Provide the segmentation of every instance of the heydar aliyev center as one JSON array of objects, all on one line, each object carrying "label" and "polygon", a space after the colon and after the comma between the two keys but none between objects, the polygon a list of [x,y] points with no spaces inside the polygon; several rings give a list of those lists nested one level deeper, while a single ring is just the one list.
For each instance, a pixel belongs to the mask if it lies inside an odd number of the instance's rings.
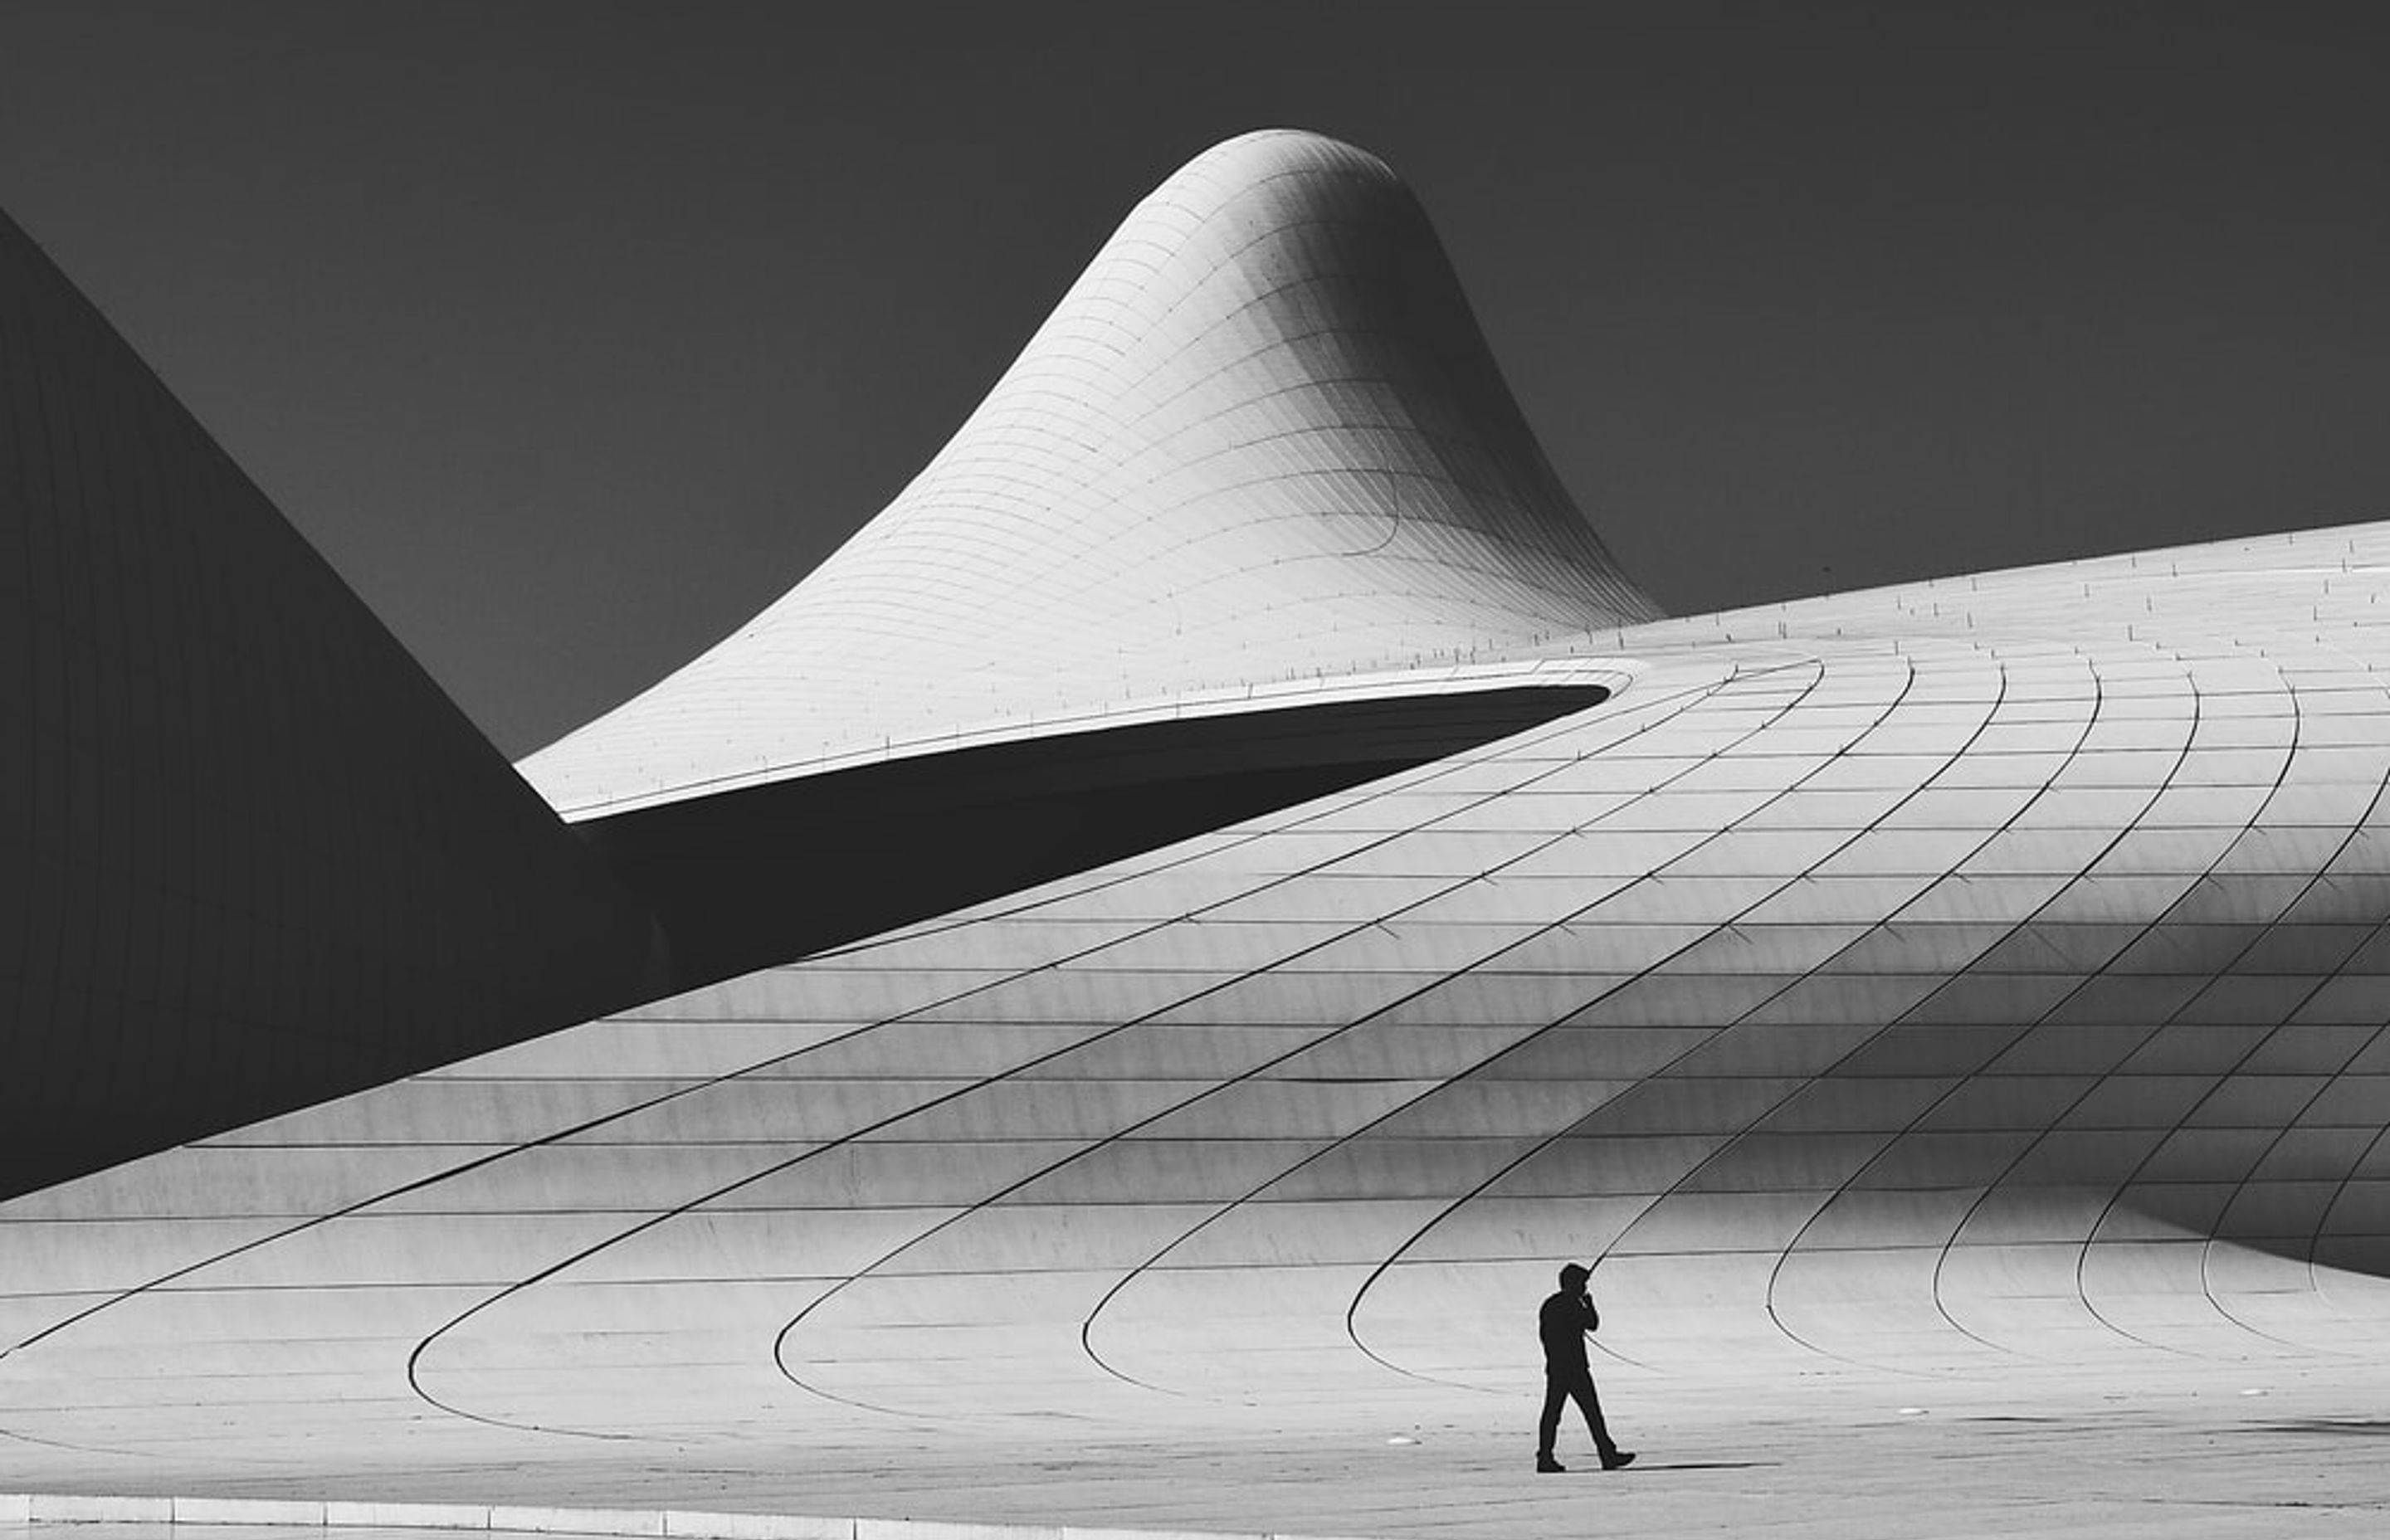
[{"label": "heydar aliyev center", "polygon": [[[1948,1457],[1902,1501],[1994,1501],[1999,1453],[2045,1472],[2132,1423],[2205,1440],[2134,1501],[2278,1459],[2255,1394],[2319,1427],[2378,1413],[2390,1335],[2390,524],[2154,550],[1672,620],[1636,586],[1570,501],[1511,400],[1421,210],[1380,160],[1317,135],[1270,131],[1205,152],[1137,205],[983,404],[897,499],[801,584],[648,691],[510,768],[19,231],[0,222],[1,798],[0,1487],[18,1520],[116,1517],[708,1534],[1548,1534],[1536,1501],[1616,1515],[1698,1488],[1725,1513],[1863,1443],[1870,1475]],[[1564,1261],[1592,1268],[1596,1378],[1644,1469],[1562,1483],[1531,1474],[1536,1305]]]}]

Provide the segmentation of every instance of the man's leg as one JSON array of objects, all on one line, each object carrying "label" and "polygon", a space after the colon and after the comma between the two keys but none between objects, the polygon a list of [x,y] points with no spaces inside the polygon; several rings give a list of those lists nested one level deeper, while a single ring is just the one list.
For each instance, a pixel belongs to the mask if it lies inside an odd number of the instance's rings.
[{"label": "man's leg", "polygon": [[[1618,1447],[1608,1431],[1594,1383],[1588,1372],[1579,1372],[1564,1388],[1574,1398],[1583,1414],[1600,1457],[1607,1464],[1614,1461],[1618,1454]],[[1545,1447],[1551,1446],[1548,1437]],[[1557,1408],[1552,1416],[1557,1418]]]},{"label": "man's leg", "polygon": [[1537,1461],[1540,1466],[1553,1462],[1558,1428],[1562,1409],[1569,1397],[1570,1388],[1568,1382],[1560,1376],[1548,1373],[1546,1394],[1538,1424]]}]

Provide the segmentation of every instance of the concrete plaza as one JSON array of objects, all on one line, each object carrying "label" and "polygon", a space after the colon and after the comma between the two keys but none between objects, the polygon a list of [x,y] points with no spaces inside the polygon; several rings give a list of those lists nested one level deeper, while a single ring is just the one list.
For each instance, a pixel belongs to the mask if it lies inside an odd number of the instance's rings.
[{"label": "concrete plaza", "polygon": [[[690,1532],[665,1513],[783,1515],[915,1521],[854,1534],[926,1540],[947,1534],[1051,1535],[1063,1529],[1183,1535],[1444,1536],[1480,1540],[1555,1534],[1835,1536],[2378,1534],[2390,1517],[2382,1373],[2370,1364],[2320,1358],[2152,1364],[2120,1373],[2052,1365],[1949,1379],[1824,1371],[1763,1385],[1610,1374],[1608,1405],[1623,1441],[1641,1453],[1630,1470],[1602,1473],[1578,1428],[1562,1431],[1563,1477],[1531,1473],[1533,1385],[1511,1396],[1454,1394],[1438,1414],[1393,1422],[1360,1409],[1343,1426],[1317,1413],[1240,1429],[1190,1427],[1180,1436],[923,1420],[840,1446],[792,1444],[768,1426],[717,1427],[676,1444],[518,1437],[470,1460],[414,1462],[333,1441],[303,1455],[224,1448],[196,1411],[186,1451],[135,1459],[19,1443],[7,1455],[11,1488],[46,1492],[466,1506],[450,1514],[414,1512],[405,1522],[477,1527],[492,1504],[551,1509],[542,1526],[571,1526],[579,1508],[605,1534]],[[168,1525],[113,1523],[8,1530],[9,1540],[171,1540]],[[179,1540],[288,1540],[292,1529],[182,1524]],[[761,1525],[756,1535],[809,1535],[807,1527]]]}]

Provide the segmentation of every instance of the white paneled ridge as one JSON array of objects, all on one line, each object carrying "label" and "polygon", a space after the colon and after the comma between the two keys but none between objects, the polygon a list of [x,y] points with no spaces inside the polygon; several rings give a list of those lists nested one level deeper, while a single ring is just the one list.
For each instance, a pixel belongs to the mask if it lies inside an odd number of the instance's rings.
[{"label": "white paneled ridge", "polygon": [[1269,131],[1239,137],[1199,157],[1137,206],[978,409],[898,498],[800,585],[694,663],[523,763],[523,772],[569,816],[794,773],[843,751],[943,740],[951,732],[1327,675],[1467,661],[1513,645],[1655,617],[1658,609],[1620,571],[1562,490],[1504,385],[1435,237],[1411,194],[1375,156],[1311,134]]}]

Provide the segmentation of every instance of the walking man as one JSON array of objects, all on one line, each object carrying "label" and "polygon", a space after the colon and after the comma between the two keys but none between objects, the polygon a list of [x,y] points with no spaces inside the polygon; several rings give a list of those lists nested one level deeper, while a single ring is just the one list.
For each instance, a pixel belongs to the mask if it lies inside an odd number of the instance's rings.
[{"label": "walking man", "polygon": [[1563,1405],[1573,1397],[1584,1415],[1605,1470],[1623,1469],[1636,1458],[1635,1453],[1620,1450],[1607,1430],[1587,1362],[1585,1335],[1599,1328],[1599,1315],[1587,1291],[1589,1270],[1573,1262],[1559,1270],[1560,1290],[1544,1302],[1539,1312],[1539,1331],[1545,1358],[1546,1393],[1538,1429],[1537,1472],[1561,1473],[1567,1469],[1557,1461],[1553,1452]]}]

